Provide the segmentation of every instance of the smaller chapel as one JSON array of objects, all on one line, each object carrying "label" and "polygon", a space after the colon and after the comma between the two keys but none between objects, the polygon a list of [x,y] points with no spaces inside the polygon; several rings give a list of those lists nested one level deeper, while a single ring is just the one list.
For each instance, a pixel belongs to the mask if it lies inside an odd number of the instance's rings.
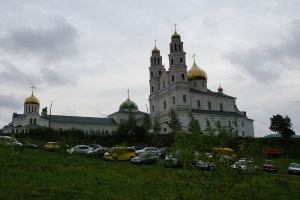
[{"label": "smaller chapel", "polygon": [[3,127],[3,133],[25,133],[34,128],[41,127],[50,127],[54,129],[60,129],[64,130],[74,128],[83,130],[86,134],[90,134],[111,135],[115,133],[117,129],[119,124],[124,123],[128,118],[129,112],[134,115],[137,123],[139,125],[143,122],[143,118],[146,113],[139,111],[137,104],[129,98],[129,89],[127,99],[123,102],[121,104],[118,111],[111,114],[106,118],[88,117],[75,116],[55,115],[51,115],[51,106],[50,109],[50,113],[49,115],[47,107],[43,108],[40,114],[40,102],[38,98],[34,94],[33,89],[31,94],[24,102],[24,110],[22,114],[13,113],[12,122],[7,125]]}]

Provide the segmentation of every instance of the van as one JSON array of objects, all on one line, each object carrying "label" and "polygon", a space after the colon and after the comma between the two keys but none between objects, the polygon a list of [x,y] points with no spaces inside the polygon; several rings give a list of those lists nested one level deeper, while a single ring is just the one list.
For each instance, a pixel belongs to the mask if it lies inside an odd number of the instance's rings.
[{"label": "van", "polygon": [[0,136],[0,143],[8,146],[21,146],[23,145],[14,138],[15,137],[7,136]]},{"label": "van", "polygon": [[135,149],[132,147],[112,147],[104,154],[103,159],[108,160],[112,160],[116,161],[121,160],[132,160],[130,159],[136,156],[136,154]]}]

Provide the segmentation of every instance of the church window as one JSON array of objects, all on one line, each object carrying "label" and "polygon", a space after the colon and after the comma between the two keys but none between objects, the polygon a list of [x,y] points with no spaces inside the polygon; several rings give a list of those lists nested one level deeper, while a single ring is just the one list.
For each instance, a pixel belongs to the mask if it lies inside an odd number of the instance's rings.
[{"label": "church window", "polygon": [[152,85],[151,90],[153,93],[154,91],[154,87]]},{"label": "church window", "polygon": [[197,100],[197,108],[201,109],[199,108],[201,108],[200,100]]},{"label": "church window", "polygon": [[156,58],[154,58],[154,64],[156,64]]},{"label": "church window", "polygon": [[220,111],[223,111],[223,103],[220,103]]},{"label": "church window", "polygon": [[160,64],[160,60],[161,59],[157,58],[157,64]]},{"label": "church window", "polygon": [[173,105],[175,105],[175,97],[173,95]]},{"label": "church window", "polygon": [[242,120],[241,124],[243,128],[244,126],[244,122]]},{"label": "church window", "polygon": [[164,109],[166,109],[166,101],[164,101]]},{"label": "church window", "polygon": [[153,77],[153,72],[151,72],[151,77]]},{"label": "church window", "polygon": [[161,71],[159,71],[159,75],[161,75]]},{"label": "church window", "polygon": [[34,124],[36,124],[36,119],[34,119]]},{"label": "church window", "polygon": [[177,46],[178,45],[174,44],[174,50],[177,51]]},{"label": "church window", "polygon": [[32,118],[30,118],[30,124],[32,124]]},{"label": "church window", "polygon": [[174,62],[172,58],[171,60],[171,64],[172,66]]},{"label": "church window", "polygon": [[180,52],[181,50],[181,45],[179,43],[178,48]]},{"label": "church window", "polygon": [[208,101],[208,110],[211,110],[212,109],[211,105],[211,101]]},{"label": "church window", "polygon": [[168,131],[166,130],[168,129],[164,128],[164,132]]},{"label": "church window", "polygon": [[186,95],[183,95],[183,103],[186,103]]},{"label": "church window", "polygon": [[152,112],[154,112],[154,104],[152,107]]},{"label": "church window", "polygon": [[182,80],[185,80],[185,78],[184,74],[181,74],[182,78]]},{"label": "church window", "polygon": [[183,58],[180,58],[180,62],[182,65],[183,61]]},{"label": "church window", "polygon": [[174,75],[172,75],[172,82],[174,82]]},{"label": "church window", "polygon": [[194,82],[194,87],[197,87],[197,82]]},{"label": "church window", "polygon": [[244,131],[242,131],[243,135],[244,136],[245,136]]},{"label": "church window", "polygon": [[170,51],[173,52],[173,47],[174,46],[170,45]]}]

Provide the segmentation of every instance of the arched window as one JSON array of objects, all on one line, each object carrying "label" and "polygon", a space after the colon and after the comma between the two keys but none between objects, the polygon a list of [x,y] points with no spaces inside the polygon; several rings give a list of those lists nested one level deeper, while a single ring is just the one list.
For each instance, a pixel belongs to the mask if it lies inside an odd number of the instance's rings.
[{"label": "arched window", "polygon": [[159,58],[157,59],[158,63],[156,64],[160,64],[160,59]]},{"label": "arched window", "polygon": [[36,119],[34,119],[34,124],[36,124]]},{"label": "arched window", "polygon": [[153,93],[154,91],[154,87],[152,85],[151,90]]},{"label": "arched window", "polygon": [[179,43],[178,48],[180,52],[181,50],[181,45]]},{"label": "arched window", "polygon": [[180,62],[182,65],[183,61],[183,58],[180,58]]},{"label": "arched window", "polygon": [[154,58],[154,64],[156,64],[156,58]]},{"label": "arched window", "polygon": [[182,78],[182,80],[185,80],[185,78],[184,74],[181,74]]},{"label": "arched window", "polygon": [[30,118],[30,124],[32,124],[32,118]]},{"label": "arched window", "polygon": [[174,50],[177,51],[177,46],[178,45],[174,44]]},{"label": "arched window", "polygon": [[172,58],[171,60],[171,65],[173,65],[173,61],[174,62]]}]

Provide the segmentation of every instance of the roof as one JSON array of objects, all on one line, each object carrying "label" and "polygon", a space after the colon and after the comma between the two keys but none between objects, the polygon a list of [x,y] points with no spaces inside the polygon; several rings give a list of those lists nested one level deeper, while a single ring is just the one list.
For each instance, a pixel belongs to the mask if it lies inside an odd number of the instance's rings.
[{"label": "roof", "polygon": [[221,111],[208,110],[192,109],[192,113],[202,113],[204,114],[219,115],[231,116],[236,117],[234,116],[239,117],[247,117],[243,115],[235,112]]},{"label": "roof", "polygon": [[199,93],[212,95],[225,97],[230,98],[236,98],[231,96],[230,96],[223,93],[216,92],[210,91],[212,90],[207,89],[207,92],[205,92],[199,91],[193,88],[190,88],[190,92]]},{"label": "roof", "polygon": [[[94,124],[112,125],[116,125],[117,124],[114,119],[110,118],[101,118],[89,117],[69,116],[55,115],[51,115],[51,122],[56,122],[73,123],[77,123]],[[46,118],[48,118],[49,120],[50,116],[48,114]]]}]

